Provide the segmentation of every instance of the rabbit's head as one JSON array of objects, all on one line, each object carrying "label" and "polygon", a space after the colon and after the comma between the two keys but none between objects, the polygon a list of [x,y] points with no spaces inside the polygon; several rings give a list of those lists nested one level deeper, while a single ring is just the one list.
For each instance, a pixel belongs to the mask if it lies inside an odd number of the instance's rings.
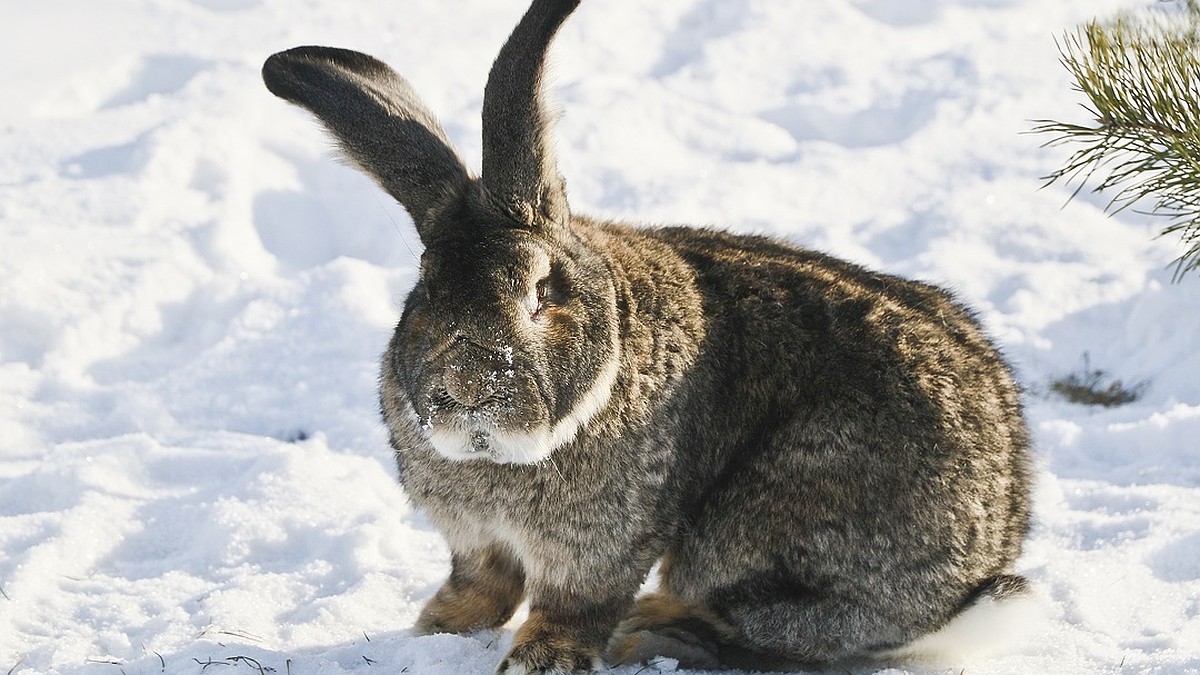
[{"label": "rabbit's head", "polygon": [[526,14],[494,63],[484,95],[482,177],[471,177],[440,126],[401,77],[380,61],[358,52],[320,47],[301,47],[273,55],[262,68],[265,82],[273,93],[310,110],[330,131],[348,157],[408,210],[424,247],[419,279],[409,296],[383,367],[398,383],[426,437],[438,452],[450,459],[487,459],[503,463],[538,463],[571,439],[607,402],[617,375],[620,356],[615,284],[609,262],[572,227],[563,181],[557,170],[542,92],[543,64],[550,40],[579,0],[537,0]]}]

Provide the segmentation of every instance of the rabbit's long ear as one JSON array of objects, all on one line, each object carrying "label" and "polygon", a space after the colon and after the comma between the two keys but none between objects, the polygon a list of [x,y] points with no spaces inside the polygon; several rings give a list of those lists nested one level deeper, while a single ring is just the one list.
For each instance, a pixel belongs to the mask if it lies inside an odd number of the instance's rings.
[{"label": "rabbit's long ear", "polygon": [[309,110],[328,128],[346,154],[384,189],[402,204],[413,218],[420,236],[425,239],[429,211],[470,181],[468,172],[433,115],[427,110],[404,79],[379,60],[362,53],[341,49],[307,46],[276,53],[267,59],[262,70],[264,82],[271,93]]},{"label": "rabbit's long ear", "polygon": [[565,223],[569,216],[564,182],[558,171],[550,129],[552,120],[543,100],[543,79],[544,63],[551,40],[568,15],[578,6],[580,0],[535,0],[504,45],[491,69],[485,91],[482,114],[483,139],[482,156],[482,181],[489,192],[532,221],[532,225]]}]

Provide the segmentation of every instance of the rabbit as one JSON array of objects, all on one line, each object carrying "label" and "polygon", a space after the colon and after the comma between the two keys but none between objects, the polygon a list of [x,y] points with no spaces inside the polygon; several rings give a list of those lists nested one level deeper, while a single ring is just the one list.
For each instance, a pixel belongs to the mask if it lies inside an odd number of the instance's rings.
[{"label": "rabbit", "polygon": [[[580,0],[534,0],[494,61],[484,92],[481,176],[470,173],[438,123],[401,76],[371,55],[328,47],[299,47],[268,57],[262,75],[270,92],[313,113],[348,158],[407,209],[423,246],[419,273],[382,360],[379,400],[404,491],[442,533],[451,553],[449,578],[418,613],[415,633],[460,633],[503,626],[525,600],[529,608],[496,672],[509,674],[578,672],[663,655],[703,668],[811,667],[884,656],[941,629],[984,599],[1000,601],[1029,593],[1026,579],[1011,572],[1029,528],[1031,469],[1028,431],[1014,374],[969,311],[938,287],[877,272],[775,239],[693,227],[631,225],[572,213],[557,165],[542,74],[550,42]],[[657,563],[658,590],[636,597]]]}]

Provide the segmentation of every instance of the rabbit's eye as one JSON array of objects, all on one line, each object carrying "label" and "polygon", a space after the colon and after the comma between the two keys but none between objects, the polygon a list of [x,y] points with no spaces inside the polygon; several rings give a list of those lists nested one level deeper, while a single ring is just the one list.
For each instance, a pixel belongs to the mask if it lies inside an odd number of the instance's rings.
[{"label": "rabbit's eye", "polygon": [[536,285],[535,290],[534,306],[531,314],[535,319],[545,308],[548,289],[549,278],[540,280]]},{"label": "rabbit's eye", "polygon": [[526,310],[533,319],[538,318],[547,305],[548,299],[550,292],[548,288],[549,279],[547,278],[538,282],[533,290],[525,296],[524,305]]}]

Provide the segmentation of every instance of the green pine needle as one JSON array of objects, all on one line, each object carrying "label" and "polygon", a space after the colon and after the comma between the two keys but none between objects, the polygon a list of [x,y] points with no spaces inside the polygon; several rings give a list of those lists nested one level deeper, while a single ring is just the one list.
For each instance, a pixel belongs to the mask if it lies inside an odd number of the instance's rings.
[{"label": "green pine needle", "polygon": [[1063,167],[1046,177],[1048,185],[1060,180],[1077,185],[1073,197],[1089,182],[1094,192],[1115,191],[1106,209],[1114,214],[1146,199],[1154,204],[1150,212],[1170,219],[1161,234],[1178,234],[1186,250],[1176,261],[1175,279],[1200,266],[1200,0],[1188,0],[1171,11],[1156,11],[1138,15],[1124,14],[1109,22],[1092,21],[1058,43],[1062,59],[1088,103],[1083,105],[1095,122],[1090,126],[1047,120],[1038,121],[1033,131],[1055,135],[1046,145],[1074,144],[1078,146]]}]

